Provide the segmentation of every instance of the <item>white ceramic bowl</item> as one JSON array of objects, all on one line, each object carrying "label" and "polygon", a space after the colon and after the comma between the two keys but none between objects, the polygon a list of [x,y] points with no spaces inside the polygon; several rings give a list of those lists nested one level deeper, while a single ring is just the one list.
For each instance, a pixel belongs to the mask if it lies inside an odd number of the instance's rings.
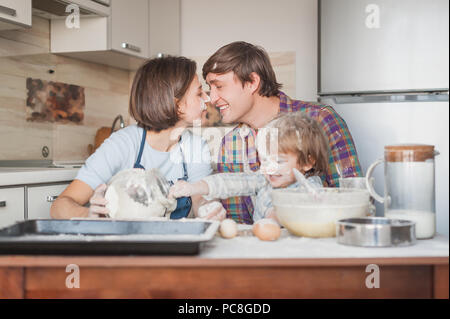
[{"label": "white ceramic bowl", "polygon": [[273,204],[276,212],[277,217],[281,224],[286,228],[294,235],[306,237],[336,237],[336,222],[341,219],[360,217],[366,217],[369,211],[369,193],[365,190],[346,188],[326,188],[318,189],[317,196],[300,190],[292,189],[275,189],[272,193]]}]

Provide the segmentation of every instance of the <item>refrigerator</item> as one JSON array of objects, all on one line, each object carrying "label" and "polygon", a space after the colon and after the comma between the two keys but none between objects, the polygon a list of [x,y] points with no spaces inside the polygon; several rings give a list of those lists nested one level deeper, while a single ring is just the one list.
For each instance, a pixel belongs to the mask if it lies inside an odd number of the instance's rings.
[{"label": "refrigerator", "polygon": [[[379,158],[383,158],[385,145],[405,143],[433,144],[441,154],[435,158],[436,228],[438,233],[449,236],[449,101],[448,97],[449,79],[448,20],[449,0],[319,0],[319,71],[318,96],[322,103],[332,105],[345,121],[353,137],[364,175],[371,163]],[[382,164],[374,170],[375,190],[380,194],[384,194],[384,174]],[[384,209],[382,204],[377,203],[377,216],[384,216]]]}]

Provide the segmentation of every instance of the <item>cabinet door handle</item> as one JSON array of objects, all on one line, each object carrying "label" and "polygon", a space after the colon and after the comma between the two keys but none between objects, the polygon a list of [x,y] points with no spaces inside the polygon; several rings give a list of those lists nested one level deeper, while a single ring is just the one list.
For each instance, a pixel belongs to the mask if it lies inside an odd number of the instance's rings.
[{"label": "cabinet door handle", "polygon": [[122,48],[130,50],[136,52],[141,52],[141,49],[137,46],[132,45],[128,43],[122,43]]},{"label": "cabinet door handle", "polygon": [[47,202],[53,202],[59,197],[57,196],[47,196],[46,198]]},{"label": "cabinet door handle", "polygon": [[6,207],[6,201],[0,201],[0,209],[2,207]]},{"label": "cabinet door handle", "polygon": [[0,13],[2,13],[15,17],[17,14],[16,10],[11,8],[0,5]]}]

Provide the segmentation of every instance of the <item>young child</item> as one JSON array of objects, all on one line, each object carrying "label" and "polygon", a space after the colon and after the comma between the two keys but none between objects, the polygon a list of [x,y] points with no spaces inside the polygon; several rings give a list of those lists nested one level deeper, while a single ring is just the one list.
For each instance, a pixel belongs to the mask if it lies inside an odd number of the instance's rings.
[{"label": "young child", "polygon": [[[269,149],[269,155],[262,147],[263,143],[258,144],[258,151],[261,161],[260,171],[247,173],[222,173],[208,176],[195,183],[188,183],[180,180],[171,187],[169,195],[177,198],[185,196],[202,195],[206,200],[223,199],[234,196],[252,196],[253,203],[255,208],[253,218],[254,222],[264,218],[272,218],[276,220],[272,203],[271,192],[273,188],[292,188],[300,186],[295,177],[293,169],[296,169],[303,174],[310,185],[317,188],[324,187],[320,176],[326,173],[328,162],[328,143],[324,134],[316,121],[298,112],[282,114],[270,122],[266,127],[270,133],[265,136],[265,149]],[[278,149],[276,153],[270,154],[270,135],[277,130]]]}]

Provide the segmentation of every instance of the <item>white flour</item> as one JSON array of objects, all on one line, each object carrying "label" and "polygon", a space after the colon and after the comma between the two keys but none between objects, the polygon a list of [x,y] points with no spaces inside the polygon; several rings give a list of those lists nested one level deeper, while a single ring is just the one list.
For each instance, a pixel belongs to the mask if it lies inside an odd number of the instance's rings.
[{"label": "white flour", "polygon": [[435,224],[435,213],[426,211],[408,210],[390,210],[385,213],[385,217],[393,219],[401,219],[408,220],[412,221],[416,223],[416,238],[421,239],[432,238],[435,233],[436,222]]},{"label": "white flour", "polygon": [[[281,237],[276,241],[262,241],[254,236],[242,236],[240,233],[244,231],[248,231],[248,227],[241,227],[244,225],[239,225],[239,235],[232,239],[224,239],[219,236],[215,236],[213,240],[205,243],[199,257],[202,258],[235,258],[239,259],[254,258],[269,259],[280,258],[351,258],[416,257],[436,257],[441,256],[448,257],[449,245],[448,239],[444,236],[438,235],[433,238],[434,239],[417,241],[415,245],[404,247],[380,247],[374,248],[350,246],[338,244],[336,238],[311,238],[292,236],[286,229],[282,229]],[[330,264],[335,262],[331,259]]]},{"label": "white flour", "polygon": [[105,198],[108,202],[107,208],[109,209],[110,213],[110,217],[118,219],[129,218],[139,218],[162,217],[166,210],[164,206],[160,203],[158,196],[159,194],[160,198],[163,195],[156,192],[154,193],[157,197],[148,207],[134,200],[125,192],[121,191],[117,191],[113,185],[110,185],[106,191]]},{"label": "white flour", "polygon": [[385,208],[385,217],[409,220],[416,222],[416,238],[422,239],[426,238],[430,238],[434,236],[436,226],[434,209],[435,197],[434,162],[429,161],[427,162],[398,162],[388,163],[386,175],[388,179],[386,182],[388,186],[387,192],[391,198],[391,202],[388,206],[396,209]]},{"label": "white flour", "polygon": [[108,202],[106,206],[110,213],[109,214],[111,218],[124,219],[160,217],[164,216],[166,212],[171,213],[176,207],[177,203],[175,199],[169,199],[167,196],[168,190],[170,186],[165,177],[161,175],[159,171],[155,169],[145,171],[140,169],[128,169],[120,172],[113,176],[109,183],[105,194],[105,198]]}]

